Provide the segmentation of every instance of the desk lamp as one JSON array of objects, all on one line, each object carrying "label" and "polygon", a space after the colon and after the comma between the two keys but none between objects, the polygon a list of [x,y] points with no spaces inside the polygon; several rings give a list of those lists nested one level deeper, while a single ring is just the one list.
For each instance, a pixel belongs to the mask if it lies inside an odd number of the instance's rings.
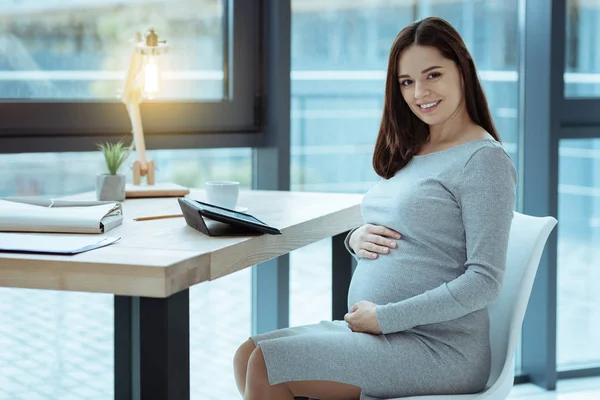
[{"label": "desk lamp", "polygon": [[132,127],[133,143],[139,157],[133,164],[133,185],[139,185],[142,176],[147,176],[147,185],[155,185],[155,163],[147,158],[139,104],[146,98],[151,99],[160,92],[160,73],[157,60],[161,55],[167,52],[168,47],[165,40],[158,40],[158,36],[151,27],[142,39],[141,34],[137,33],[134,47],[120,100],[126,105]]}]

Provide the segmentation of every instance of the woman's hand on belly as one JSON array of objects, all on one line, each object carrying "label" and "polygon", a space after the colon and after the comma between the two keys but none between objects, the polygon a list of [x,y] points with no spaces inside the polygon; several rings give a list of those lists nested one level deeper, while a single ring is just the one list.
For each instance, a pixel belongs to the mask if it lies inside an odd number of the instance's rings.
[{"label": "woman's hand on belly", "polygon": [[400,239],[401,235],[397,232],[391,229],[381,225],[365,224],[354,231],[350,237],[348,243],[349,246],[359,257],[373,259],[377,258],[379,254],[388,254],[391,248],[396,248],[397,244],[395,240]]},{"label": "woman's hand on belly", "polygon": [[354,332],[368,333],[375,335],[380,335],[382,332],[377,321],[375,309],[376,304],[364,300],[358,302],[350,308],[350,312],[345,315],[344,319],[348,324],[350,329]]}]

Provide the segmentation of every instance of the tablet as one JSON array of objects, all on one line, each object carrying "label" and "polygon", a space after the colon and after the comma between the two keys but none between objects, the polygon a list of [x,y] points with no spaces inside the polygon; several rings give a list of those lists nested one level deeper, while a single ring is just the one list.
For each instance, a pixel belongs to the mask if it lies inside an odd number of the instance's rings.
[{"label": "tablet", "polygon": [[234,227],[239,227],[248,230],[265,233],[274,234],[283,234],[280,230],[274,227],[270,226],[251,215],[224,208],[210,204],[187,198],[180,198],[178,199],[183,212],[186,207],[197,211],[200,215],[216,221],[232,225]]}]

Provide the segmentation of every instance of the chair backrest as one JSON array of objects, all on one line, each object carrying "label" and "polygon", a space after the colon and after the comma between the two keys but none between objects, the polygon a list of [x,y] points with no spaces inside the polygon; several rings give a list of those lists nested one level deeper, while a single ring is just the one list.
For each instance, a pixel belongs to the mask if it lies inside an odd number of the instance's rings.
[{"label": "chair backrest", "polygon": [[513,385],[514,377],[514,356],[521,333],[522,324],[538,267],[548,236],[558,221],[552,217],[534,217],[515,212],[510,231],[506,265],[501,291],[497,301],[487,307],[490,317],[490,338],[492,350],[492,362],[491,371],[487,386],[488,393],[504,389],[507,397]]}]

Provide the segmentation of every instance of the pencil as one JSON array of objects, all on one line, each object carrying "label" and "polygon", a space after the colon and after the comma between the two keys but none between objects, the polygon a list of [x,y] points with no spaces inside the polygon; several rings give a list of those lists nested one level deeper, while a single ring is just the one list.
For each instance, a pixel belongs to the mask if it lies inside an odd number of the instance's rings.
[{"label": "pencil", "polygon": [[169,215],[162,215],[154,216],[142,217],[134,218],[134,220],[139,221],[143,221],[161,219],[172,218],[183,217],[183,214],[173,214]]}]

